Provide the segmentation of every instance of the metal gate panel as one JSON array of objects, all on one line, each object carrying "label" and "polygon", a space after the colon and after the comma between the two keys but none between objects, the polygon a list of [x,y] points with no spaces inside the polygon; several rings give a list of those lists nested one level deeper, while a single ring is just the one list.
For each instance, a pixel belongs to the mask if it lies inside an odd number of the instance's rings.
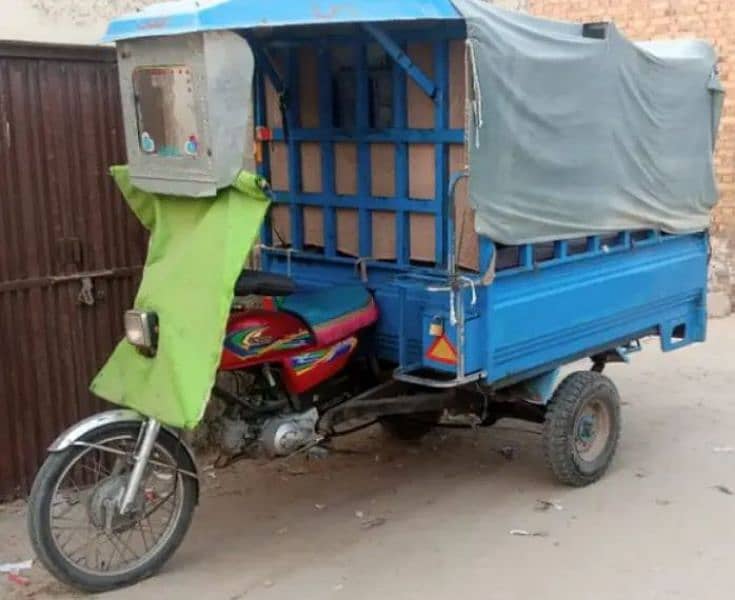
[{"label": "metal gate panel", "polygon": [[1,43],[0,48],[0,499],[26,494],[49,442],[68,425],[100,409],[103,403],[88,393],[88,383],[122,334],[121,312],[131,304],[145,255],[145,234],[119,195],[108,172],[108,166],[125,160],[115,57],[113,49],[13,43]]}]

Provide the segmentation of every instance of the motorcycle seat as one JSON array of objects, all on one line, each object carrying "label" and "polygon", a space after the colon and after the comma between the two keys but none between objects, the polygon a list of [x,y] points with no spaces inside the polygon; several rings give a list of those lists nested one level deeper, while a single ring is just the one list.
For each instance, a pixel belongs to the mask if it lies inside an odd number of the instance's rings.
[{"label": "motorcycle seat", "polygon": [[363,285],[341,285],[314,291],[299,292],[279,301],[279,309],[292,313],[301,318],[312,329],[318,345],[328,345],[343,339],[376,322],[378,318],[377,306],[370,292]]},{"label": "motorcycle seat", "polygon": [[296,286],[295,282],[288,276],[260,271],[246,269],[242,271],[235,285],[235,296],[257,295],[266,296],[287,296],[295,292]]}]

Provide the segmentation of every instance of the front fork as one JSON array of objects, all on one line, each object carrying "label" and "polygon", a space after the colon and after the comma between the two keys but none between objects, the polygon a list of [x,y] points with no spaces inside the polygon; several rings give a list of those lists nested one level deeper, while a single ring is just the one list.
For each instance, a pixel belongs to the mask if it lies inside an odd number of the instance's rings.
[{"label": "front fork", "polygon": [[134,506],[137,494],[161,427],[160,421],[149,417],[141,426],[141,435],[138,441],[134,456],[134,465],[122,498],[120,509],[122,515],[128,514]]}]

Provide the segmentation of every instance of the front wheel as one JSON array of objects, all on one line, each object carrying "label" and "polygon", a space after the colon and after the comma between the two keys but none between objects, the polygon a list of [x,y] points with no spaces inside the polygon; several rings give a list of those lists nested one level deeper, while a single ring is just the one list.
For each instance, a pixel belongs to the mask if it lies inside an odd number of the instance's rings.
[{"label": "front wheel", "polygon": [[543,442],[546,460],[557,479],[564,484],[579,487],[590,484],[598,480],[608,468],[614,455],[620,434],[620,404],[618,392],[612,381],[601,373],[580,371],[571,374],[558,386],[547,409],[543,434]]},{"label": "front wheel", "polygon": [[85,435],[78,444],[49,456],[36,477],[30,496],[28,521],[30,538],[39,559],[56,578],[83,591],[100,592],[133,584],[155,573],[170,557],[181,543],[189,527],[197,499],[197,481],[180,470],[193,472],[194,468],[187,453],[171,433],[161,430],[158,436],[130,514],[120,515],[119,506],[134,462],[133,458],[141,427],[141,423],[118,423],[104,426]]}]

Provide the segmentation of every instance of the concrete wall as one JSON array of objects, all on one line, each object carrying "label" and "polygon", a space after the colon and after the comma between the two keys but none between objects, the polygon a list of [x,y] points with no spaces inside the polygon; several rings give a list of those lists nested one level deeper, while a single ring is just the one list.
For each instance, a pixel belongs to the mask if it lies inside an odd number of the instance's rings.
[{"label": "concrete wall", "polygon": [[97,44],[104,33],[108,19],[121,14],[133,11],[147,4],[153,4],[154,0],[0,0],[0,39],[79,44]]},{"label": "concrete wall", "polygon": [[708,40],[714,44],[720,56],[720,74],[727,91],[716,156],[716,164],[720,195],[720,202],[713,216],[712,265],[710,275],[710,313],[716,316],[729,313],[731,302],[735,297],[735,81],[733,71],[735,44],[735,0],[525,0],[525,9],[536,15],[579,22],[612,20],[629,37],[635,40],[696,37]]}]

